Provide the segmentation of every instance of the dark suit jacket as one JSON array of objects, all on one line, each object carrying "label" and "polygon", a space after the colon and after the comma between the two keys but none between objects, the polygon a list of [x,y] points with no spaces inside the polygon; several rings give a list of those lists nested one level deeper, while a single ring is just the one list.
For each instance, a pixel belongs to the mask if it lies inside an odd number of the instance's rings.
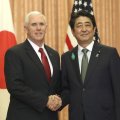
[{"label": "dark suit jacket", "polygon": [[45,49],[46,49],[50,58],[51,62],[53,66],[53,75],[51,79],[51,83],[48,82],[45,73],[43,66],[37,55],[27,40],[25,42],[18,45],[10,49],[6,52],[5,59],[5,76],[6,80],[7,88],[10,94],[10,102],[7,116],[7,120],[58,120],[58,117],[57,112],[53,112],[49,110],[46,106],[48,100],[48,96],[52,94],[59,94],[60,82],[60,62],[58,53],[49,47],[45,45]]},{"label": "dark suit jacket", "polygon": [[78,61],[78,46],[74,48],[70,51],[62,55],[62,87],[63,91],[62,93],[63,107],[67,104],[69,104],[69,119],[72,120],[83,120],[83,115],[85,115],[86,120],[120,120],[120,61],[119,56],[115,48],[114,48],[99,44],[99,43],[95,42],[91,55],[87,71],[85,80],[83,85],[80,75],[80,73]]}]

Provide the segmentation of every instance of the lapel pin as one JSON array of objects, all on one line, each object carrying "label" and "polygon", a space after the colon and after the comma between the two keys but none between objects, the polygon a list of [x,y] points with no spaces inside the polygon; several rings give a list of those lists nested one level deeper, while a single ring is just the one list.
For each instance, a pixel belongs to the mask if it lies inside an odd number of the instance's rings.
[{"label": "lapel pin", "polygon": [[100,53],[100,52],[99,50],[95,57],[99,57]]},{"label": "lapel pin", "polygon": [[76,54],[72,53],[71,58],[73,60],[75,60],[75,55]]}]

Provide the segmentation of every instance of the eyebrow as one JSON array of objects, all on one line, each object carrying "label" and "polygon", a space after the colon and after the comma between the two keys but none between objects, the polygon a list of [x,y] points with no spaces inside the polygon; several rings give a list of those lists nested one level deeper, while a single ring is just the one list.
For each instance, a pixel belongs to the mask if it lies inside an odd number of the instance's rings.
[{"label": "eyebrow", "polygon": [[86,23],[90,23],[91,25],[91,22],[79,22],[76,24]]}]

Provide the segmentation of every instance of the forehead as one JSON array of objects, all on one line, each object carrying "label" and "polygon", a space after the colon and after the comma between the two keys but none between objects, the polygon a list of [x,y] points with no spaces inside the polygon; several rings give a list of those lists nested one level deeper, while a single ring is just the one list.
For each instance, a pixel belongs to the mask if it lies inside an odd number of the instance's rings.
[{"label": "forehead", "polygon": [[46,23],[45,19],[43,15],[31,15],[29,18],[29,23],[39,22]]},{"label": "forehead", "polygon": [[92,23],[91,19],[85,16],[81,16],[79,17],[75,20],[75,24],[82,23]]}]

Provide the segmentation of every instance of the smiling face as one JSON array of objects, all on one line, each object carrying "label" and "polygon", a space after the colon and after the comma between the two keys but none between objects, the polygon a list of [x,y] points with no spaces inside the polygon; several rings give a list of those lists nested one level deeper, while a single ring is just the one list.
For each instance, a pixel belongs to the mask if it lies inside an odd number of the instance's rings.
[{"label": "smiling face", "polygon": [[78,17],[75,21],[75,23],[74,27],[72,31],[73,34],[76,38],[78,42],[78,44],[79,44],[84,47],[91,43],[92,42],[95,31],[95,28],[94,28],[92,23],[90,19],[88,17],[84,16],[82,16]]},{"label": "smiling face", "polygon": [[25,24],[25,28],[27,33],[27,38],[34,42],[35,44],[40,45],[44,42],[44,39],[46,31],[47,26],[46,21],[43,15],[41,14],[37,14],[39,15],[33,15],[29,16],[29,19],[27,24]]}]

